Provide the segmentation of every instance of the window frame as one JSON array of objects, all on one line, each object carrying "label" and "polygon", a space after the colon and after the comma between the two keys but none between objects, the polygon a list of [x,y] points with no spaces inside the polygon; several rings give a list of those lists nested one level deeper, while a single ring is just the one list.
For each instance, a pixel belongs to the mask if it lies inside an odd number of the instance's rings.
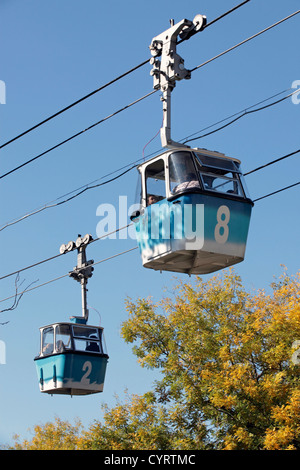
[{"label": "window frame", "polygon": [[[40,355],[43,356],[48,356],[53,354],[55,350],[55,337],[54,326],[52,325],[50,326],[48,326],[42,329],[41,334],[41,340]],[[52,339],[53,339],[52,343],[49,342],[45,343],[45,336],[51,331],[52,333]],[[46,348],[47,347],[52,344],[52,350],[47,351]]]},{"label": "window frame", "polygon": [[[184,149],[182,150],[177,150],[172,152],[167,156],[168,180],[168,192],[171,197],[176,196],[184,192],[193,192],[203,190],[203,186],[201,178],[199,176],[199,171],[197,170],[197,166],[195,162],[194,152],[188,151]],[[176,182],[176,186],[172,189],[171,184],[170,170],[171,164],[173,164],[176,169],[175,159],[172,163],[172,161],[173,156],[180,153],[182,154],[184,153],[188,155],[186,157],[182,155],[180,156],[190,161],[190,166],[189,170],[194,174],[195,179],[191,181],[196,181],[198,184],[198,186],[194,186],[174,192],[174,189],[181,184],[183,184],[186,182],[180,181]],[[190,182],[187,179],[186,183]],[[177,165],[179,165],[178,163],[177,161]]]},{"label": "window frame", "polygon": [[[54,335],[55,343],[55,352],[57,353],[74,350],[73,337],[71,327],[72,326],[66,323],[59,323],[61,324],[56,324],[55,327],[54,331],[55,331]],[[58,345],[58,341],[62,341],[62,339],[57,339],[58,334],[59,335],[63,336],[63,333],[60,333],[59,330],[62,326],[68,329],[69,333],[69,340],[67,344],[63,341],[63,345],[64,345],[63,349],[60,349]]]},{"label": "window frame", "polygon": [[[195,163],[201,183],[205,192],[209,192],[214,194],[231,198],[249,199],[244,183],[241,177],[242,175],[239,162],[229,159],[222,158],[215,156],[202,155],[194,151],[195,159]],[[215,188],[209,188],[205,187],[205,183],[203,177],[203,175],[209,176],[226,180],[236,183],[239,189],[239,192],[230,192],[219,190]],[[204,157],[202,162],[200,156]],[[208,163],[204,161],[208,158]],[[212,159],[212,163],[210,164],[210,159]],[[220,162],[219,166],[216,164]]]},{"label": "window frame", "polygon": [[[161,156],[161,157],[154,161],[150,163],[146,166],[144,174],[145,194],[145,205],[146,207],[150,205],[147,201],[149,196],[154,196],[158,198],[157,202],[162,201],[160,200],[166,199],[167,195],[167,170],[165,160],[166,159]],[[164,176],[163,178],[157,178],[161,181],[163,181],[163,189],[164,187],[163,195],[159,195],[152,192],[154,191],[149,192],[148,189],[148,180],[150,179],[154,180],[155,178],[152,177],[147,174],[149,170],[150,167],[159,164],[157,163],[162,162],[163,166],[163,170]],[[155,173],[152,174],[155,175]]]},{"label": "window frame", "polygon": [[[91,326],[76,325],[72,325],[72,329],[73,345],[74,351],[82,352],[86,352],[98,354],[104,354],[104,350],[102,342],[102,329],[97,327]],[[99,351],[87,349],[89,343],[98,345]],[[87,335],[76,334],[80,329],[87,332]],[[92,338],[88,336],[88,330],[90,330],[90,334],[96,334],[96,338]],[[77,346],[84,345],[82,349]],[[101,335],[100,333],[101,330]]]},{"label": "window frame", "polygon": [[[238,174],[233,173],[229,172],[234,176],[229,176],[200,170],[199,175],[201,179],[203,187],[204,187],[204,191],[210,191],[214,193],[214,194],[231,195],[231,193],[234,197],[236,196],[241,198],[245,198],[245,193]],[[203,178],[203,176],[208,176],[223,180],[228,182],[236,183],[239,189],[239,192],[234,192],[236,191],[230,192],[233,190],[223,190],[217,188],[220,187],[227,183],[225,181],[224,184],[219,184],[218,186],[209,188],[205,187],[205,182]]]}]

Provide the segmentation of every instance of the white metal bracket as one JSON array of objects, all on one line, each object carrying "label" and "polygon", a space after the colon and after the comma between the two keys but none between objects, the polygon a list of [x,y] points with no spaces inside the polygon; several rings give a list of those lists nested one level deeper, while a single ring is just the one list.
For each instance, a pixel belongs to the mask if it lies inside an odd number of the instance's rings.
[{"label": "white metal bracket", "polygon": [[88,279],[92,277],[94,269],[92,266],[94,264],[94,260],[87,261],[86,254],[86,249],[88,244],[93,240],[91,235],[89,233],[82,238],[80,234],[75,242],[72,241],[65,245],[66,244],[61,245],[60,250],[61,254],[77,249],[77,265],[68,275],[81,284],[82,304],[82,316],[86,322],[88,319],[89,313],[87,305],[87,285]]},{"label": "white metal bracket", "polygon": [[206,17],[202,15],[197,15],[193,21],[185,19],[174,25],[174,21],[171,19],[171,27],[164,32],[154,38],[151,43],[150,48],[152,57],[150,62],[153,67],[150,73],[153,77],[153,85],[154,89],[160,89],[163,94],[162,98],[163,104],[163,124],[161,130],[161,138],[162,146],[169,148],[187,146],[173,141],[171,137],[171,93],[175,86],[177,81],[191,78],[191,72],[184,67],[184,60],[178,55],[176,51],[178,35],[182,41],[189,39],[190,37],[203,29],[206,23]]}]

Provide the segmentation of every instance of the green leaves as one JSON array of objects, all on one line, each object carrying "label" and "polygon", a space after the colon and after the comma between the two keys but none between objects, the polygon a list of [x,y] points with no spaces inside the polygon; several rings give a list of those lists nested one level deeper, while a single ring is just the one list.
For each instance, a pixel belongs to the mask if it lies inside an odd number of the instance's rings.
[{"label": "green leaves", "polygon": [[156,302],[151,299],[126,300],[128,319],[122,324],[121,333],[125,341],[132,345],[133,351],[142,367],[160,370],[162,378],[153,385],[153,389],[141,396],[134,395],[126,396],[125,404],[118,401],[111,410],[105,405],[103,422],[95,421],[86,432],[82,430],[79,423],[75,426],[59,421],[35,427],[35,435],[31,442],[16,443],[16,448],[118,449],[178,450],[195,449],[261,450],[300,449],[300,367],[295,360],[295,342],[300,340],[300,273],[294,276],[284,275],[279,281],[272,284],[268,294],[262,291],[248,293],[243,287],[240,277],[231,269],[222,274],[206,280],[196,277],[193,282],[176,284],[173,290],[173,294]]},{"label": "green leaves", "polygon": [[213,423],[213,429],[207,430],[213,440],[218,436],[223,436],[218,445],[222,448],[264,448],[264,440],[270,426],[274,425],[273,410],[280,403],[285,404],[299,385],[299,378],[291,361],[293,341],[300,338],[300,319],[299,298],[300,288],[299,275],[292,277],[285,276],[277,283],[272,284],[273,292],[267,296],[263,291],[249,294],[243,287],[241,279],[230,269],[222,276],[216,276],[206,281],[197,277],[194,283],[181,283],[175,286],[173,296],[155,303],[150,299],[141,299],[128,303],[129,319],[122,325],[122,334],[126,341],[134,344],[134,352],[142,366],[161,368],[163,378],[156,386],[156,394],[160,402],[168,404],[168,409],[172,411],[171,403],[185,415],[188,410],[201,416],[205,422]]}]

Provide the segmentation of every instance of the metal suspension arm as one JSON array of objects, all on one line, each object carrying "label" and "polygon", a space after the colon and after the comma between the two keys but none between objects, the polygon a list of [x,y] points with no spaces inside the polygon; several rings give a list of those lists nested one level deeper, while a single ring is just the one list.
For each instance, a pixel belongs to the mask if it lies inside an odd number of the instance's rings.
[{"label": "metal suspension arm", "polygon": [[61,245],[60,249],[60,253],[64,253],[68,251],[71,251],[77,248],[77,265],[69,274],[70,276],[81,284],[82,311],[82,316],[85,321],[88,321],[88,317],[89,313],[87,306],[87,283],[89,278],[92,277],[94,268],[91,266],[94,262],[94,260],[87,261],[86,255],[86,251],[87,245],[92,241],[92,236],[88,234],[82,238],[80,234],[75,242],[70,242],[66,245]]},{"label": "metal suspension arm", "polygon": [[[203,29],[206,23],[206,17],[198,14],[193,21],[185,19],[176,24],[171,19],[171,27],[167,30],[154,38],[150,46],[152,57],[150,61],[153,67],[150,73],[153,77],[153,85],[154,89],[160,89],[163,94],[162,98],[163,104],[163,125],[161,131],[161,138],[162,146],[169,148],[187,146],[173,141],[171,137],[171,93],[175,86],[177,81],[191,78],[191,72],[184,67],[184,60],[176,53],[177,39],[179,35],[184,40],[188,39],[194,34]],[[157,58],[161,56],[161,61]]]}]

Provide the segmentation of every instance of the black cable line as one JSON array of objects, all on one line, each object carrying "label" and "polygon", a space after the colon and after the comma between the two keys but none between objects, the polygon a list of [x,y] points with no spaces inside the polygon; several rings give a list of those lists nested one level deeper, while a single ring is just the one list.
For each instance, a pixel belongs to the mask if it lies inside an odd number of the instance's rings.
[{"label": "black cable line", "polygon": [[55,206],[58,206],[70,201],[71,200],[77,197],[82,194],[88,190],[96,188],[114,181],[127,173],[137,167],[134,165],[119,175],[108,180],[104,182],[96,184],[92,186],[89,186],[83,189],[79,192],[74,195],[73,195],[66,199],[55,204]]},{"label": "black cable line", "polygon": [[[0,232],[8,227],[20,222],[47,209],[61,205],[80,195],[86,191],[109,183],[122,176],[133,169],[137,166],[137,162],[133,162],[109,173],[94,181],[73,190],[63,195],[58,197],[54,200],[50,202],[45,204],[29,213],[27,213],[22,216],[7,223],[0,227]],[[97,181],[102,180],[106,177],[114,174],[118,171],[124,170],[125,167],[127,170],[115,177],[98,184],[91,185]],[[60,202],[56,202],[65,197],[75,193],[77,190],[77,193],[73,197],[69,197]]]},{"label": "black cable line", "polygon": [[246,4],[247,2],[248,4],[250,0],[245,0],[245,1],[239,4],[226,12],[208,23],[204,26],[204,29],[212,25],[216,22],[222,19],[228,15],[229,14],[230,14]]},{"label": "black cable line", "polygon": [[[19,274],[19,273],[37,266],[62,256],[66,254],[71,252],[72,251],[68,251],[65,253],[60,253],[51,257],[45,259],[28,266],[27,266],[16,271],[10,273],[1,277],[0,276],[0,280],[2,280],[11,276]],[[125,229],[129,227],[132,223],[126,225],[102,236],[91,240],[90,244],[94,242],[98,241],[113,234]]]},{"label": "black cable line", "polygon": [[[256,202],[274,195],[296,186],[300,184],[300,180],[298,182],[290,185],[258,198],[254,199],[253,202]],[[60,279],[69,276],[69,273],[63,275],[53,279],[45,282],[39,285],[28,289],[20,293],[19,295],[23,295],[24,293],[29,292]],[[101,260],[97,262],[92,263],[91,266],[93,266],[109,260],[124,254],[138,249],[137,246],[117,254]],[[35,264],[36,265],[29,266],[23,269],[28,269],[41,263],[62,255],[62,254],[56,256]],[[0,303],[15,297],[15,294],[6,298],[0,300]],[[18,274],[23,270],[19,270],[4,277],[10,276],[14,274]],[[93,240],[90,243],[98,240],[103,237],[99,237],[101,238]],[[132,224],[129,224],[121,229],[126,228]],[[105,237],[109,235],[106,234]]]},{"label": "black cable line", "polygon": [[49,121],[78,104],[109,86],[128,75],[146,64],[150,60],[146,60],[133,68],[124,73],[102,86],[91,92],[69,105],[42,121],[30,128],[13,138],[1,145],[0,144],[0,149],[4,148],[4,147],[22,137]]},{"label": "black cable line", "polygon": [[[58,280],[63,278],[69,276],[69,272],[56,278],[52,279],[34,287],[28,288],[34,283],[32,283],[22,292],[17,295],[22,296],[23,296],[23,294],[31,291]],[[108,257],[97,262],[93,262],[90,266],[94,266],[110,260],[122,255],[138,249],[138,247],[137,246],[132,248],[116,254]],[[8,297],[4,299],[0,300],[0,303],[10,299],[16,297],[16,293],[15,295]],[[0,312],[0,313],[4,312],[4,310]],[[19,297],[18,304],[20,299]],[[9,310],[11,309],[6,309]]]},{"label": "black cable line", "polygon": [[[251,0],[245,0],[245,1],[241,3],[224,13],[219,16],[208,23],[204,26],[203,25],[203,29],[199,30],[196,34],[205,29],[209,27],[218,21],[224,18],[228,15],[232,13],[238,9],[243,6]],[[182,39],[176,42],[179,44],[186,40],[187,39]]]},{"label": "black cable line", "polygon": [[249,108],[243,111],[241,115],[238,116],[229,122],[218,128],[214,130],[200,136],[189,139],[184,141],[184,144],[213,134],[231,125],[243,117],[250,114],[263,110],[280,103],[284,101],[289,98],[296,93],[299,93],[299,90],[295,90],[295,91],[284,97],[274,102],[268,104],[259,108],[249,110]]},{"label": "black cable line", "polygon": [[[44,263],[59,257],[67,253],[61,253],[33,264],[25,267],[13,272],[0,277],[0,281],[6,278]],[[263,196],[259,198],[254,199],[253,202],[255,202],[291,188],[300,184],[300,181],[291,185],[285,187]],[[300,152],[300,149],[296,151],[286,155],[253,170],[245,174],[246,175],[270,165],[290,156]],[[98,241],[112,234],[120,231],[128,227],[133,224],[131,223],[125,226],[118,229],[110,233],[94,239],[92,239],[90,243]]]},{"label": "black cable line", "polygon": [[[211,59],[191,70],[192,71],[196,70],[210,62],[245,43],[263,33],[287,20],[300,12],[300,9],[298,11],[254,35]],[[61,113],[95,93],[104,87],[99,88],[93,92],[64,109],[25,132],[16,137],[10,141],[7,142],[0,147],[1,148],[46,122]],[[286,97],[281,99],[274,103],[272,103],[256,110],[248,111],[224,126],[222,126],[219,130],[225,127],[239,119],[245,115],[267,108],[284,100],[293,94],[293,93]],[[245,174],[245,176],[284,159],[297,153],[299,153],[300,149],[298,150],[259,167]],[[258,198],[252,201],[255,202],[271,196],[296,186],[300,184],[300,181],[290,185]],[[60,254],[44,260],[5,276],[1,277],[0,280],[25,270],[61,256],[63,254]],[[98,124],[104,120],[102,120],[68,139],[45,152],[47,152],[59,146]],[[156,92],[156,90],[146,95],[138,100],[104,119],[105,120],[109,118],[148,96]],[[232,11],[251,0],[247,0],[241,4],[210,23],[206,27],[225,16]],[[58,205],[76,197],[88,189],[92,189],[94,187],[88,187],[68,199],[57,204]],[[93,264],[97,264],[138,248],[136,247]],[[67,276],[68,274],[65,275],[23,292],[21,295],[24,293],[37,288],[61,278]],[[0,177],[0,179],[25,165],[24,164],[19,167]],[[39,157],[38,156],[25,163],[25,164],[29,163]],[[136,67],[138,68],[148,62],[148,60]],[[14,296],[1,300],[0,302],[14,297]],[[135,69],[131,70],[122,76],[126,75]],[[96,187],[106,183],[104,183],[93,186]],[[132,169],[133,167],[123,173],[123,174]],[[100,238],[91,241],[98,241]],[[116,81],[114,79],[110,84]],[[197,138],[205,137],[203,135]],[[111,181],[117,178],[117,177],[110,180]],[[188,141],[195,140],[196,139],[192,139]],[[107,84],[103,87],[108,86]],[[212,132],[218,131],[216,130]]]},{"label": "black cable line", "polygon": [[[45,210],[63,204],[76,197],[88,190],[108,183],[119,177],[135,168],[138,162],[142,161],[145,158],[143,157],[108,174],[99,179],[101,179],[131,166],[128,170],[114,178],[103,183],[92,186],[89,186],[98,180],[87,184],[60,197],[50,203],[44,205],[28,214],[26,214],[18,219],[7,223],[0,228],[0,232],[4,229]],[[244,116],[251,109],[259,104],[263,103],[289,90],[287,89],[261,101],[241,111],[202,129],[203,130],[213,127],[217,124],[225,121],[234,116],[240,115],[239,118]],[[297,153],[298,151],[292,153],[284,156],[261,167],[257,168],[243,175],[245,176],[262,168],[277,162]],[[292,94],[297,93],[297,90],[289,95],[268,105],[249,112],[255,112],[266,108],[275,104],[277,104],[291,96]],[[234,120],[208,134],[196,137],[195,140],[216,132],[228,126],[238,119],[234,119]],[[58,203],[56,201],[75,192],[77,190],[77,194]],[[148,157],[158,152],[156,151],[147,156]],[[184,141],[187,142],[195,139],[191,139]]]},{"label": "black cable line", "polygon": [[271,165],[283,160],[300,152],[300,149],[297,150],[281,157],[268,163],[267,163],[252,170],[243,174],[245,176],[246,176],[260,170],[265,168]]},{"label": "black cable line", "polygon": [[[27,161],[15,168],[4,174],[0,176],[0,180],[1,179],[18,170],[28,164],[34,161],[53,150],[87,131],[103,122],[128,108],[132,106],[143,99],[157,92],[159,90],[153,90],[153,91],[144,96],[132,103],[122,108],[103,119],[83,130],[77,133],[72,136],[38,155]],[[300,9],[292,14],[279,21],[241,42],[227,50],[219,54],[213,58],[203,63],[191,70],[191,72],[196,70],[203,66],[220,57],[230,51],[253,39],[274,27],[289,19],[299,13],[300,13]],[[237,120],[241,117],[239,117],[234,120]]]},{"label": "black cable line", "polygon": [[[22,137],[46,123],[68,110],[92,96],[118,81],[128,75],[140,68],[148,63],[150,59],[149,58],[146,60],[117,77],[103,85],[79,99],[67,106],[58,111],[52,115],[33,126],[25,131],[6,142],[0,145],[0,150],[6,146]],[[229,10],[205,25],[204,29],[212,25],[250,1],[251,0],[245,0],[245,1],[233,8]],[[181,39],[183,40],[178,41],[178,44],[184,41],[186,39]]]},{"label": "black cable line", "polygon": [[260,101],[237,112],[230,115],[220,120],[193,133],[179,140],[179,142],[183,143],[189,141],[186,139],[189,139],[199,133],[207,130],[208,129],[215,127],[217,125],[227,121],[232,118],[233,118],[242,114],[246,111],[255,107],[270,100],[271,99],[276,97],[291,90],[291,88],[288,88],[271,96]]},{"label": "black cable line", "polygon": [[253,202],[256,202],[263,199],[271,196],[286,190],[296,186],[300,184],[300,181],[298,181],[298,182],[285,187],[270,193],[261,197],[254,199]]},{"label": "black cable line", "polygon": [[2,280],[11,276],[16,275],[19,273],[37,266],[62,256],[62,254],[60,253],[58,254],[53,256],[25,267],[18,270],[10,273],[1,277],[0,280]]},{"label": "black cable line", "polygon": [[98,125],[104,122],[112,117],[134,105],[153,94],[157,92],[157,90],[153,90],[153,91],[136,100],[130,104],[123,107],[106,117],[86,128],[68,138],[34,157],[30,159],[18,166],[0,176],[0,180],[1,179],[7,176],[29,164],[43,156],[53,150],[59,147],[75,138]]},{"label": "black cable line", "polygon": [[[132,165],[132,167],[128,169],[121,174],[102,183],[100,183],[96,185],[85,188],[81,191],[75,195],[72,196],[67,199],[56,204],[54,205],[57,206],[69,201],[74,198],[78,196],[84,192],[89,189],[91,189],[104,185],[113,181],[119,178],[130,171],[136,167]],[[0,277],[0,280],[4,279],[11,276],[28,269],[44,263],[54,259],[62,255],[63,254],[58,254],[29,266],[4,276]],[[99,237],[96,239],[92,239],[91,243],[99,240],[104,237]],[[118,232],[118,231],[128,227],[129,226],[127,226],[113,232],[113,233]]]},{"label": "black cable line", "polygon": [[226,50],[222,52],[210,59],[197,66],[190,70],[190,72],[192,72],[199,69],[204,66],[220,57],[228,53],[246,43],[251,40],[266,32],[291,18],[296,15],[300,13],[300,10],[299,10],[266,28],[246,39]]}]

